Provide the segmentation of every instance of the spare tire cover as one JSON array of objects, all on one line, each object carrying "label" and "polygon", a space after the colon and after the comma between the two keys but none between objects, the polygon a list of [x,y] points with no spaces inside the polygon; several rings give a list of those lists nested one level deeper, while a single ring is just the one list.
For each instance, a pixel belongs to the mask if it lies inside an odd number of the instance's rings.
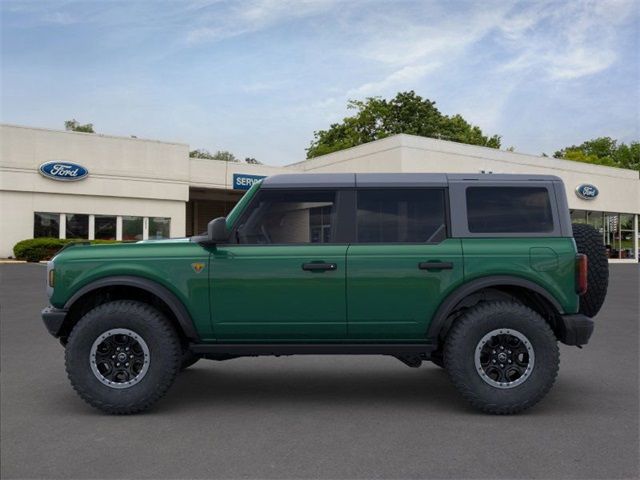
[{"label": "spare tire cover", "polygon": [[588,257],[588,288],[586,293],[580,297],[580,305],[579,312],[590,317],[594,317],[600,310],[604,302],[607,293],[609,276],[608,261],[608,257],[601,233],[591,226],[586,224],[573,224],[573,234],[576,244],[579,253],[584,254]]}]

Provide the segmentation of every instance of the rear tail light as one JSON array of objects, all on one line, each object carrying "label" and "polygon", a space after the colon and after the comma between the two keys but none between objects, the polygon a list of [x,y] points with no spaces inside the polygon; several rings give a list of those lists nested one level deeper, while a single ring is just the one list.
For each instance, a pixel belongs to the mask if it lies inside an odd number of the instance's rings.
[{"label": "rear tail light", "polygon": [[576,291],[579,295],[583,295],[587,292],[588,286],[588,277],[587,273],[588,263],[588,257],[583,254],[577,254],[576,257]]}]

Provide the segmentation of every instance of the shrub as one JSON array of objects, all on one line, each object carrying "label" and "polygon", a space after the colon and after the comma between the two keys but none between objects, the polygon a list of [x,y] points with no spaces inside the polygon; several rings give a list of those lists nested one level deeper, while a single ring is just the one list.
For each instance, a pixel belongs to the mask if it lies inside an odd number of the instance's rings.
[{"label": "shrub", "polygon": [[[57,252],[67,244],[75,242],[87,242],[79,239],[63,239],[44,237],[39,238],[22,240],[14,246],[13,251],[15,258],[19,260],[25,260],[29,262],[38,262],[44,260],[48,260],[54,256]],[[89,242],[93,244],[114,243],[117,241],[109,240],[93,240]]]}]

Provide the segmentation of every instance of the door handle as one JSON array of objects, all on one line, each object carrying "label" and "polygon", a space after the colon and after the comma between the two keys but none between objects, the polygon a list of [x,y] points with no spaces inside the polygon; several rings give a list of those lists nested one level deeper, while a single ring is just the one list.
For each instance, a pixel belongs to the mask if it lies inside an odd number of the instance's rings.
[{"label": "door handle", "polygon": [[311,263],[306,263],[302,264],[302,269],[306,271],[331,271],[337,269],[337,264],[333,263],[313,262],[309,262]]},{"label": "door handle", "polygon": [[453,262],[420,262],[417,267],[422,270],[438,270],[453,269]]}]

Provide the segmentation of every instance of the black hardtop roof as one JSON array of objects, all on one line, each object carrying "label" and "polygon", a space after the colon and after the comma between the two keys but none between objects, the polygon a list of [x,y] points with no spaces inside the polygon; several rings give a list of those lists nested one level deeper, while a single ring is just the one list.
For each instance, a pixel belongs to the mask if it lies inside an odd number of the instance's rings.
[{"label": "black hardtop roof", "polygon": [[280,174],[267,177],[263,180],[262,188],[338,188],[361,187],[430,187],[445,186],[453,182],[517,182],[538,181],[560,181],[558,177],[550,175],[514,174],[475,174],[417,173],[303,173],[299,174]]}]

